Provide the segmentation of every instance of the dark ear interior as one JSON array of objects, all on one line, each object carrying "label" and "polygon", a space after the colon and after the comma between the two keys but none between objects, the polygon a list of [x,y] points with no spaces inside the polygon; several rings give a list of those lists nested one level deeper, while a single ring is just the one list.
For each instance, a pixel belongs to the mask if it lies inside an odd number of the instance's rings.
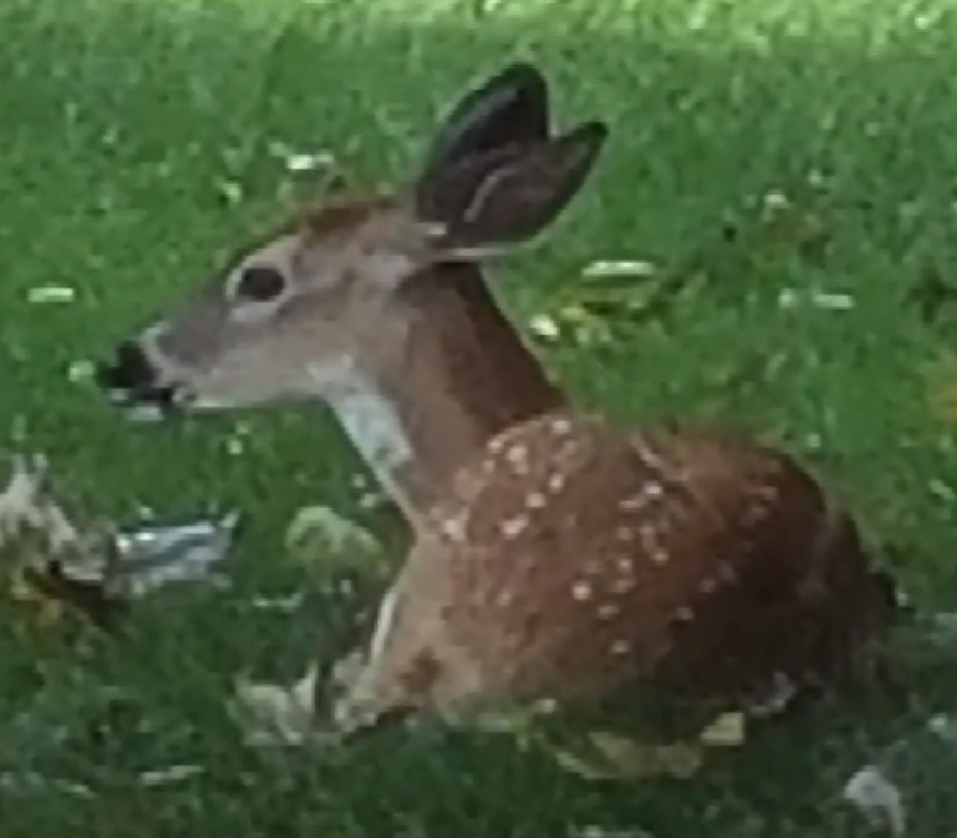
[{"label": "dark ear interior", "polygon": [[435,247],[450,254],[492,248],[528,240],[557,218],[582,186],[607,138],[608,130],[604,122],[592,121],[580,125],[564,135],[534,144],[500,147],[481,154],[467,156],[436,172],[432,179],[420,182],[415,198],[417,214],[422,221],[443,227],[445,232]]},{"label": "dark ear interior", "polygon": [[549,125],[547,82],[537,68],[527,62],[519,61],[511,64],[465,95],[446,118],[431,146],[425,160],[423,177],[431,177],[434,172],[465,156],[483,153],[511,144],[543,141],[548,137]]}]

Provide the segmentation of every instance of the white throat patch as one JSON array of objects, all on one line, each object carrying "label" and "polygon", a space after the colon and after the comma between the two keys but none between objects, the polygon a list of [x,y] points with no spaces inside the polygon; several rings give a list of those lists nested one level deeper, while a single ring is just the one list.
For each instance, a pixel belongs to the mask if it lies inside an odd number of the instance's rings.
[{"label": "white throat patch", "polygon": [[328,403],[349,438],[387,492],[394,498],[399,496],[394,477],[395,470],[412,460],[413,451],[398,413],[394,406],[370,380],[357,369],[351,358],[341,358],[329,364],[312,364],[309,369],[315,388],[315,393]]}]

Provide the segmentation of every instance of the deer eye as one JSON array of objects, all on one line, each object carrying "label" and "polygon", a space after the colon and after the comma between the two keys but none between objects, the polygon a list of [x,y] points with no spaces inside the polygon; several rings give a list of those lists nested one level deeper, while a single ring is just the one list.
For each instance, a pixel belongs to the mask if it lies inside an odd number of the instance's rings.
[{"label": "deer eye", "polygon": [[286,280],[283,274],[274,267],[262,265],[255,265],[245,268],[237,279],[232,293],[238,301],[263,303],[275,300],[283,293],[286,287]]}]

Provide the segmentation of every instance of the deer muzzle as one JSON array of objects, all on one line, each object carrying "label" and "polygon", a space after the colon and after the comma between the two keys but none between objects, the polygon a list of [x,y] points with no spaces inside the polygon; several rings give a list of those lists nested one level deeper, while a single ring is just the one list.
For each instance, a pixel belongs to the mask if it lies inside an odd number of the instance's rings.
[{"label": "deer muzzle", "polygon": [[189,400],[187,392],[173,382],[165,380],[140,344],[135,341],[124,341],[119,344],[111,357],[97,364],[94,375],[95,382],[111,401],[125,411],[130,418],[140,421],[158,421],[180,414]]}]

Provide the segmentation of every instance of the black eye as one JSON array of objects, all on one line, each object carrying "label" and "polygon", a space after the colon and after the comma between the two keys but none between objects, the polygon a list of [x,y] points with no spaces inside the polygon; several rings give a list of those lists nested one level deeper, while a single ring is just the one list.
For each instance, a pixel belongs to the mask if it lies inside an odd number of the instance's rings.
[{"label": "black eye", "polygon": [[260,302],[267,302],[275,299],[281,295],[285,288],[285,278],[281,272],[273,267],[259,265],[245,268],[239,278],[235,288],[235,296],[243,301]]}]

